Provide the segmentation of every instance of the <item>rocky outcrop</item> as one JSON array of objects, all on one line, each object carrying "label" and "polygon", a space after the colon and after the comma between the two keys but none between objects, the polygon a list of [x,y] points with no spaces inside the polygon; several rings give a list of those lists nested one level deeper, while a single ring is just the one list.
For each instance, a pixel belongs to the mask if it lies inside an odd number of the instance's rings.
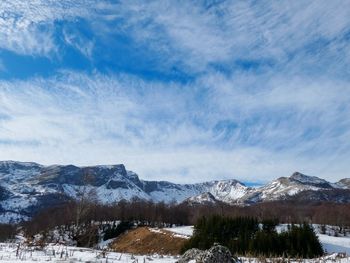
[{"label": "rocky outcrop", "polygon": [[234,263],[239,261],[235,259],[234,259],[231,254],[231,253],[228,248],[220,245],[215,245],[210,248],[211,249],[205,250],[205,251],[194,248],[186,251],[182,256],[177,262],[178,263],[186,263],[190,262],[203,263]]},{"label": "rocky outcrop", "polygon": [[199,249],[193,248],[188,250],[181,256],[181,258],[176,262],[179,263],[187,263],[194,260],[196,262],[202,262],[201,260],[205,251]]}]

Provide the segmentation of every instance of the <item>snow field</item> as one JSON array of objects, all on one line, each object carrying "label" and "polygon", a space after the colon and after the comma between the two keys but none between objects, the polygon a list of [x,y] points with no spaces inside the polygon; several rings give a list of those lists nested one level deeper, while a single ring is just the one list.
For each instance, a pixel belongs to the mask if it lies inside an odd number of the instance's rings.
[{"label": "snow field", "polygon": [[176,262],[177,258],[172,256],[150,255],[135,255],[113,252],[107,252],[103,250],[98,250],[85,248],[81,248],[59,245],[49,245],[41,250],[37,250],[34,248],[23,246],[18,247],[18,244],[4,243],[0,243],[0,261],[3,262],[72,262],[82,262],[111,263],[115,262],[122,263],[144,263],[148,262],[159,263],[171,263]]}]

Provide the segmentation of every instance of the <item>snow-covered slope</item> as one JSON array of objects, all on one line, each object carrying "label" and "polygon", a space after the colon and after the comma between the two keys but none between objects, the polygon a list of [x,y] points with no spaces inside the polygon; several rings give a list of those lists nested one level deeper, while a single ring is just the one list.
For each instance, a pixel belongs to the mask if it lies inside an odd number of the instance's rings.
[{"label": "snow-covered slope", "polygon": [[188,204],[214,204],[218,202],[216,198],[209,192],[205,192],[195,196],[187,198],[184,202]]},{"label": "snow-covered slope", "polygon": [[249,192],[251,191],[251,189],[240,182],[236,180],[227,180],[223,181],[215,181],[211,187],[210,186],[209,192],[218,200],[227,203],[235,203],[239,200]]},{"label": "snow-covered slope", "polygon": [[[157,202],[183,202],[200,204],[222,202],[233,204],[248,204],[265,201],[285,199],[301,192],[312,191],[341,189],[345,191],[349,188],[350,179],[344,179],[336,183],[330,183],[320,178],[308,176],[296,172],[290,177],[282,177],[264,186],[257,188],[251,188],[236,180],[215,181],[193,184],[179,184],[163,181],[149,181],[141,180],[135,172],[127,171],[123,164],[115,165],[104,165],[84,167],[79,167],[72,165],[59,165],[45,166],[35,163],[29,163],[9,161],[2,161],[0,165],[0,222],[6,222],[14,220],[26,219],[42,208],[59,204],[71,199],[79,198],[80,194],[87,193],[98,201],[104,203],[111,203],[123,200],[141,199]],[[309,195],[313,198],[317,198],[317,195]],[[345,198],[339,198],[344,202]]]},{"label": "snow-covered slope", "polygon": [[301,173],[295,172],[292,176],[288,177],[281,177],[264,186],[258,188],[254,191],[250,192],[248,195],[244,196],[242,201],[247,202],[253,202],[279,200],[295,195],[300,192],[308,190],[333,189],[334,187],[332,184],[323,179],[317,177],[311,176],[307,176]]},{"label": "snow-covered slope", "polygon": [[335,184],[339,187],[345,189],[350,189],[350,178],[346,178],[342,179],[338,182]]},{"label": "snow-covered slope", "polygon": [[191,196],[185,200],[186,203],[191,204],[206,204],[210,203],[213,204],[217,202],[222,202],[232,204],[238,204],[242,203],[242,198],[252,192],[254,189],[246,186],[242,183],[233,179],[231,180],[213,181],[201,184],[198,184],[202,190],[199,194]]},{"label": "snow-covered slope", "polygon": [[[343,179],[336,183],[331,183],[323,179],[313,176],[309,176],[296,172],[289,177],[281,177],[263,186],[256,188],[250,188],[239,182],[234,180],[229,181],[220,181],[211,187],[210,187],[208,192],[212,194],[215,200],[231,204],[252,204],[260,202],[290,199],[295,196],[298,200],[307,201],[307,197],[311,201],[319,200],[322,201],[348,202],[349,199],[348,194],[350,194],[343,189],[350,189],[350,179]],[[195,204],[208,202],[205,196],[201,193],[200,195],[187,199],[186,202]],[[305,193],[305,195],[298,195],[301,193]],[[209,201],[213,203],[213,198]]]}]

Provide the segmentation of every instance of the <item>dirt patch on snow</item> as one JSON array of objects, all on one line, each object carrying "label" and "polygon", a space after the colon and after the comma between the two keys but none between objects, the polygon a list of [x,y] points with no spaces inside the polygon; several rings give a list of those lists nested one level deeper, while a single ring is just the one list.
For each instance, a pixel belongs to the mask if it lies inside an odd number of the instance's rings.
[{"label": "dirt patch on snow", "polygon": [[180,236],[175,233],[166,230],[158,229],[154,229],[146,227],[140,227],[135,229],[131,230],[117,238],[111,245],[111,247],[114,251],[126,253],[141,254],[153,254],[155,253],[165,255],[179,255],[182,247],[187,239]]}]

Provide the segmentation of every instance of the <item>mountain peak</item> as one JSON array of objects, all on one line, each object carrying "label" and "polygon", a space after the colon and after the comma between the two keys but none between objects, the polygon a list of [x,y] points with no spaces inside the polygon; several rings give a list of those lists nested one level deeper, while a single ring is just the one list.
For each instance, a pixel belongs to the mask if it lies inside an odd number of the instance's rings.
[{"label": "mountain peak", "polygon": [[305,178],[303,179],[311,177],[311,176],[306,175],[297,171],[293,173],[290,177],[292,179],[300,179]]},{"label": "mountain peak", "polygon": [[37,167],[41,166],[40,164],[33,162],[23,162],[10,160],[6,160],[4,161],[0,161],[0,166],[8,167],[11,166],[15,166],[28,167],[39,166]]},{"label": "mountain peak", "polygon": [[325,180],[315,176],[311,176],[303,174],[299,172],[296,172],[292,174],[289,179],[295,182],[300,183],[306,185],[318,187],[323,188],[332,188],[332,186],[329,182]]},{"label": "mountain peak", "polygon": [[339,182],[335,183],[343,188],[349,188],[350,190],[350,178],[345,178],[343,180],[342,178]]},{"label": "mountain peak", "polygon": [[327,182],[326,180],[319,178],[320,177],[306,175],[299,172],[294,172],[290,177],[290,179],[300,181],[298,182],[307,183],[322,183]]}]

